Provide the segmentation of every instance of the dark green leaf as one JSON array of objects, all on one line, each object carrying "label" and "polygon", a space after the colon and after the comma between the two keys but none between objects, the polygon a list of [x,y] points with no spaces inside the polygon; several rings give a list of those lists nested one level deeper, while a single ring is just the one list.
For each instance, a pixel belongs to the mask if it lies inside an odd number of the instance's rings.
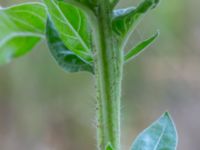
[{"label": "dark green leaf", "polygon": [[144,41],[143,41],[136,46],[130,50],[128,52],[125,56],[124,60],[125,60],[126,63],[128,61],[135,58],[136,57],[142,52],[155,41],[159,34],[159,32],[158,32],[150,38]]},{"label": "dark green leaf", "polygon": [[114,12],[113,25],[113,29],[119,37],[122,42],[125,40],[126,42],[126,40],[135,28],[138,23],[148,11],[154,8],[158,5],[159,1],[160,0],[145,0],[139,4],[136,8],[132,7],[131,8],[115,10]]},{"label": "dark green leaf", "polygon": [[13,6],[6,8],[0,9],[0,64],[3,64],[9,62],[14,58],[18,57],[24,54],[33,48],[44,35],[45,29],[46,17],[47,19],[46,12],[44,6],[40,3],[24,3],[26,4],[22,4]]},{"label": "dark green leaf", "polygon": [[83,60],[78,56],[67,48],[61,40],[58,33],[55,28],[52,22],[48,19],[47,24],[46,30],[46,35],[48,43],[49,48],[52,55],[60,67],[62,67],[65,71],[70,72],[87,71],[92,72],[93,74],[93,69],[91,64],[89,64]]},{"label": "dark green leaf", "polygon": [[47,7],[50,17],[56,28],[59,33],[60,37],[65,45],[67,47],[76,54],[86,61],[91,62],[92,62],[93,58],[92,59],[91,42],[91,34],[89,25],[86,17],[82,10],[75,6],[74,5],[63,2],[57,2],[57,3],[53,0],[43,0]]},{"label": "dark green leaf", "polygon": [[176,150],[177,144],[177,134],[174,123],[173,122],[169,114],[167,113],[165,113],[162,117],[155,122],[149,127],[142,132],[136,139],[134,143],[131,148],[131,150]]}]

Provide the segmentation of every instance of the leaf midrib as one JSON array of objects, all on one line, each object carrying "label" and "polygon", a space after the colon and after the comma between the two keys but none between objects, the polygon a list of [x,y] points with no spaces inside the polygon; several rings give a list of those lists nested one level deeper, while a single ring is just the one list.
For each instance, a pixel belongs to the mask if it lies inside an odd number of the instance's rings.
[{"label": "leaf midrib", "polygon": [[163,137],[167,127],[167,125],[166,123],[162,131],[160,136],[159,137],[157,142],[153,150],[157,150],[158,147],[162,138]]},{"label": "leaf midrib", "polygon": [[[22,13],[27,13],[32,15],[36,17],[41,20],[41,22],[45,23],[44,18],[41,14],[41,16],[37,14],[32,11],[24,10],[15,10],[11,12]],[[11,13],[11,15],[12,15],[12,14]]]},{"label": "leaf midrib", "polygon": [[0,47],[1,47],[7,43],[9,41],[16,37],[36,37],[41,38],[45,37],[41,34],[34,33],[28,32],[15,32],[10,34],[3,38],[5,39],[1,40],[0,41]]},{"label": "leaf midrib", "polygon": [[[59,12],[61,16],[62,16],[64,21],[66,21],[67,25],[69,26],[72,31],[76,36],[79,40],[83,46],[87,51],[87,52],[91,52],[90,51],[89,47],[85,44],[85,42],[76,30],[70,23],[69,21],[65,16],[61,10],[58,6],[57,3],[56,5],[54,1],[52,1],[53,5],[55,5],[55,6]],[[59,19],[56,15],[55,17],[57,17]]]}]

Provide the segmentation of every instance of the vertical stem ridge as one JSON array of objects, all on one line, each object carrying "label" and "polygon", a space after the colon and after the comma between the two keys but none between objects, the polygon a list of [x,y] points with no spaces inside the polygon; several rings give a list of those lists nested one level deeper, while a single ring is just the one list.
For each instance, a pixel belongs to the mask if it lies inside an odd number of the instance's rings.
[{"label": "vertical stem ridge", "polygon": [[96,73],[97,99],[98,110],[97,115],[98,127],[97,132],[98,136],[97,137],[99,150],[105,150],[106,145],[110,143],[114,150],[120,150],[120,108],[121,88],[122,72],[123,56],[117,44],[113,35],[112,28],[112,14],[110,10],[110,4],[108,0],[99,0],[99,7],[97,12],[98,22],[98,36],[96,47],[97,50],[95,66]]}]

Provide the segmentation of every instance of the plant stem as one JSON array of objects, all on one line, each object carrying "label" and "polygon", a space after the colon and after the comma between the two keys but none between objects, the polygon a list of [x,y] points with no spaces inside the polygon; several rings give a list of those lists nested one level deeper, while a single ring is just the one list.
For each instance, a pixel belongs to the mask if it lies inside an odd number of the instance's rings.
[{"label": "plant stem", "polygon": [[98,25],[97,33],[98,33],[97,44],[95,45],[97,50],[96,55],[95,67],[97,94],[97,136],[98,146],[99,150],[105,150],[107,144],[111,144],[114,150],[120,150],[120,109],[121,87],[122,76],[123,58],[122,52],[119,48],[112,31],[112,14],[110,10],[110,5],[108,0],[99,0],[99,6],[97,11]]}]

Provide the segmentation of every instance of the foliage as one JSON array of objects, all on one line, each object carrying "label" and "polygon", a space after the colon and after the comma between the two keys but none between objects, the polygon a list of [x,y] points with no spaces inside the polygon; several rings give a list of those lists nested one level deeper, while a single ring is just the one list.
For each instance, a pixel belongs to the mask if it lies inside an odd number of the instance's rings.
[{"label": "foliage", "polygon": [[44,37],[45,29],[45,24],[47,15],[43,5],[39,3],[27,3],[23,4],[9,7],[8,8],[4,8],[0,10],[0,31],[1,29],[0,38],[0,64],[5,64],[3,63],[9,62],[14,58],[18,57],[24,54],[29,51],[38,43],[40,39]]},{"label": "foliage", "polygon": [[[111,34],[115,34],[111,38],[113,42],[107,45],[115,43],[119,50],[119,51],[123,51],[130,36],[138,24],[150,10],[154,9],[159,4],[159,0],[144,0],[137,6],[124,9],[114,9],[119,0],[111,0],[107,2],[104,0],[53,0],[43,0],[43,3],[26,3],[1,9],[0,14],[0,64],[3,64],[9,62],[14,58],[23,55],[32,49],[42,38],[46,38],[48,46],[53,57],[59,66],[63,68],[67,72],[72,72],[87,71],[95,75],[95,65],[97,57],[96,56],[101,54],[96,50],[99,47],[106,47],[100,42],[99,28],[100,28],[99,21],[106,22],[110,25],[103,28],[106,29],[111,28]],[[168,113],[165,113],[162,117],[140,134],[132,146],[131,150],[175,150],[177,143],[177,136],[175,127]],[[134,58],[146,48],[153,43],[158,36],[158,33],[157,33],[148,39],[141,42],[129,51],[123,56],[125,62],[126,62]],[[115,150],[113,143],[109,143],[102,149],[111,150]],[[106,9],[105,13],[103,17],[98,14],[101,9]],[[109,3],[108,9],[104,3]],[[108,74],[109,70],[102,73]],[[107,63],[102,60],[102,64]],[[113,79],[115,83],[121,81],[116,81]],[[107,39],[111,37],[103,37]],[[117,56],[113,53],[113,57]],[[105,114],[103,112],[100,116]]]},{"label": "foliage", "polygon": [[[57,39],[56,42],[48,42],[51,53],[61,67],[68,72],[86,71],[93,72],[94,53],[93,52],[93,43],[92,39],[96,38],[94,34],[91,33],[98,28],[95,27],[96,23],[94,17],[96,15],[82,4],[92,3],[88,0],[68,0],[64,3],[63,0],[44,0],[48,14],[53,25],[49,25],[49,20],[46,29],[45,28],[45,23],[47,19],[47,14],[44,5],[41,3],[27,3],[6,8],[0,10],[1,28],[2,31],[0,35],[0,64],[11,61],[14,58],[22,55],[31,50],[39,41],[39,40],[45,36],[45,30],[47,31],[46,37],[48,41],[52,41],[56,34]],[[125,44],[129,36],[134,30],[138,23],[148,11],[156,7],[159,2],[158,0],[145,0],[136,7],[132,7],[130,8],[113,10],[113,18],[112,25],[113,30],[116,34],[116,39],[123,45]],[[126,61],[133,58],[153,42],[157,38],[158,34],[153,37],[143,42],[142,42],[132,49],[124,56]],[[114,5],[117,1],[114,0],[110,2]],[[120,48],[123,50],[124,47]]]}]

